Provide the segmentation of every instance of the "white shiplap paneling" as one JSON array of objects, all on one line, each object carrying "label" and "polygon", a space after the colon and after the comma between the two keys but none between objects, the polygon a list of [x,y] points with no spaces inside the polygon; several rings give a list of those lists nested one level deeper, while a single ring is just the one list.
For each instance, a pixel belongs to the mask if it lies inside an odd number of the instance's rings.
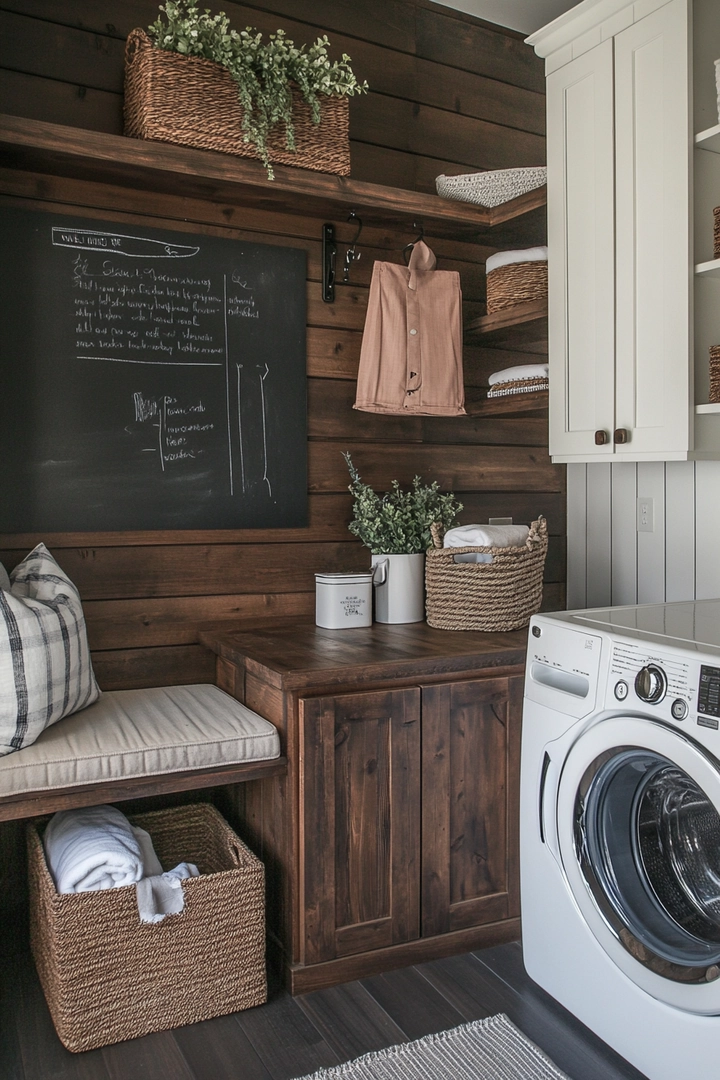
[{"label": "white shiplap paneling", "polygon": [[[608,604],[643,603],[720,597],[720,462],[700,461],[694,462],[652,462],[612,464],[608,474],[603,465],[567,465],[568,513],[568,608]],[[652,497],[654,505],[654,532],[637,532],[637,497]]]}]

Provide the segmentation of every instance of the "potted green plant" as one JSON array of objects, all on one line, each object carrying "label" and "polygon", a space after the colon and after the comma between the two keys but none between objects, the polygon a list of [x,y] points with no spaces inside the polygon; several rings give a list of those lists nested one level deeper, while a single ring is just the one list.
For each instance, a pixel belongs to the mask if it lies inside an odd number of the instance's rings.
[{"label": "potted green plant", "polygon": [[395,623],[415,622],[424,620],[424,568],[425,552],[432,546],[431,525],[438,521],[446,530],[454,524],[462,506],[452,493],[442,493],[437,482],[427,485],[416,475],[409,490],[403,490],[397,480],[393,481],[390,490],[380,495],[363,482],[348,453],[344,453],[351,479],[349,489],[353,497],[353,518],[348,528],[371,550],[376,603],[374,616],[378,622]]},{"label": "potted green plant", "polygon": [[273,179],[272,161],[349,175],[348,96],[368,91],[367,83],[356,80],[346,53],[338,60],[330,61],[327,36],[319,37],[312,45],[297,45],[280,29],[267,40],[250,26],[240,31],[231,28],[226,14],[202,10],[191,0],[167,0],[148,32],[133,29],[127,41],[125,91],[125,132],[134,137],[155,139],[260,158]]}]

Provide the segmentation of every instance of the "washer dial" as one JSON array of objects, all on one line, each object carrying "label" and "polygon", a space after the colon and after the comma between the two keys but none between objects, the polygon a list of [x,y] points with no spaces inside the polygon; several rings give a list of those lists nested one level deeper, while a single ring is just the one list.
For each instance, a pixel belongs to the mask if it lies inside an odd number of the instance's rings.
[{"label": "washer dial", "polygon": [[649,664],[640,669],[635,680],[635,691],[639,699],[647,703],[655,704],[663,699],[667,690],[667,678],[665,673],[659,665]]}]

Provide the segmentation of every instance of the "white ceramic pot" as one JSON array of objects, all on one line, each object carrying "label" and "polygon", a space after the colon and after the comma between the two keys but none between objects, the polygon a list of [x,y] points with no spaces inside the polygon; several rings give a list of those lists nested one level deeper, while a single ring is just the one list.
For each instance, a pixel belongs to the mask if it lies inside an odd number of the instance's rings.
[{"label": "white ceramic pot", "polygon": [[375,621],[385,623],[409,623],[423,621],[425,617],[424,576],[425,554],[410,554],[372,555],[373,581],[375,588]]}]

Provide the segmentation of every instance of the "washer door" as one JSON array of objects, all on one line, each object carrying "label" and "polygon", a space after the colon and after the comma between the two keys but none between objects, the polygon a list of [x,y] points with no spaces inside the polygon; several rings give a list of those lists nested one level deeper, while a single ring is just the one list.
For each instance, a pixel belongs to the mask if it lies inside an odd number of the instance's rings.
[{"label": "washer door", "polygon": [[557,790],[557,823],[560,854],[567,881],[584,919],[604,951],[637,984],[657,998],[677,1007],[703,1014],[720,1014],[720,774],[717,763],[701,748],[670,727],[645,719],[614,718],[599,722],[578,738],[565,759]]}]

